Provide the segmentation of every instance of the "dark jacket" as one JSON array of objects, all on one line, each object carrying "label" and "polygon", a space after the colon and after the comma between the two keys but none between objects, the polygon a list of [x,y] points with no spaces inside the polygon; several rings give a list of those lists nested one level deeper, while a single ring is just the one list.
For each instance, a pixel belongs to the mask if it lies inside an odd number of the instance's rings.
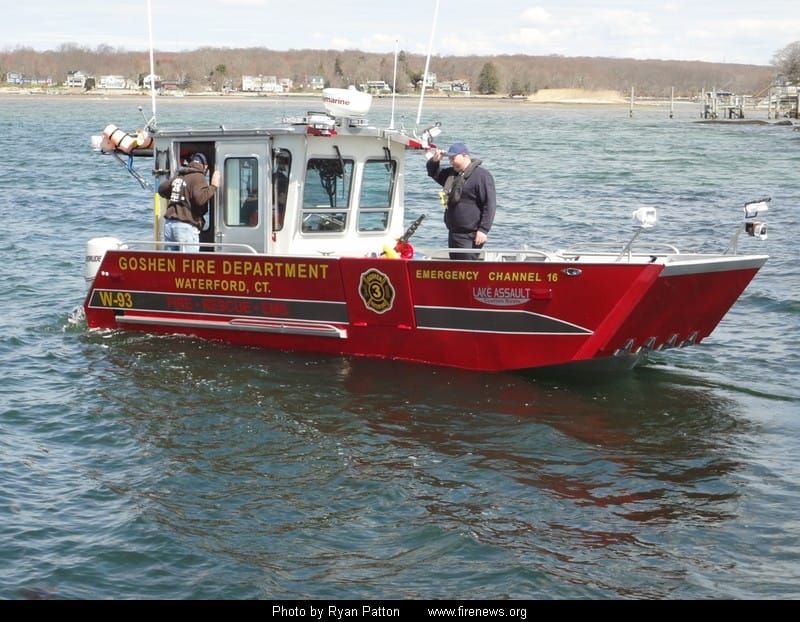
[{"label": "dark jacket", "polygon": [[204,223],[204,217],[208,210],[208,201],[215,195],[216,187],[209,184],[201,164],[193,162],[184,167],[180,167],[175,176],[159,185],[158,194],[169,201],[165,214],[165,219],[176,219],[193,225],[202,230]]},{"label": "dark jacket", "polygon": [[492,226],[496,211],[496,193],[494,179],[491,173],[480,165],[482,161],[473,157],[470,166],[460,175],[451,167],[441,168],[440,163],[431,159],[426,162],[427,174],[444,187],[447,197],[447,204],[444,216],[444,221],[449,231],[457,233],[471,233],[479,230],[488,234]]}]

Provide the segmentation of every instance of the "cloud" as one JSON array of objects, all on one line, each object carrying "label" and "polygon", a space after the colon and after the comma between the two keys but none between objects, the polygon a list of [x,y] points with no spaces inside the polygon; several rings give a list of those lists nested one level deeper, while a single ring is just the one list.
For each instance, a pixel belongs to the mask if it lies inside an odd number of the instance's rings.
[{"label": "cloud", "polygon": [[543,23],[545,24],[551,22],[551,14],[546,10],[540,7],[535,7],[524,10],[520,16],[520,17],[523,22],[536,24]]},{"label": "cloud", "polygon": [[266,0],[221,0],[221,4],[233,7],[253,8],[254,7],[266,7]]}]

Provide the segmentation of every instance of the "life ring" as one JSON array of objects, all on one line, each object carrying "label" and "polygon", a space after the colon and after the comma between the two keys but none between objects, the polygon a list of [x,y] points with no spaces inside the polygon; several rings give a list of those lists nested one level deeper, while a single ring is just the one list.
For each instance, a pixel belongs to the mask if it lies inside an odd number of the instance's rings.
[{"label": "life ring", "polygon": [[109,124],[104,130],[103,134],[109,141],[114,148],[124,153],[129,154],[137,145],[136,139],[129,134],[118,128],[114,124]]}]

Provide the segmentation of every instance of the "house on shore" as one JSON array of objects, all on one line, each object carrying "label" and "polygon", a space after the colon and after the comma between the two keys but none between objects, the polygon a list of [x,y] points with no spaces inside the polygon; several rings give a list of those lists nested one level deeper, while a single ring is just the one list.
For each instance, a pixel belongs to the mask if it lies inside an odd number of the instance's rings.
[{"label": "house on shore", "polygon": [[85,88],[87,80],[91,77],[86,72],[79,70],[74,70],[72,71],[68,71],[64,85],[69,88],[78,88],[82,89]]}]

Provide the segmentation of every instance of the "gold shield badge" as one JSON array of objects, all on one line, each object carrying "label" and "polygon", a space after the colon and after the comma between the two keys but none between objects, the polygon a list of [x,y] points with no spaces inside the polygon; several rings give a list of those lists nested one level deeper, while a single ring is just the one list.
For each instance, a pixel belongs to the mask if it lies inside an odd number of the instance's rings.
[{"label": "gold shield badge", "polygon": [[362,274],[359,289],[360,294],[366,306],[377,313],[383,313],[391,309],[395,294],[394,290],[388,277],[379,271],[371,268],[370,270]]}]

